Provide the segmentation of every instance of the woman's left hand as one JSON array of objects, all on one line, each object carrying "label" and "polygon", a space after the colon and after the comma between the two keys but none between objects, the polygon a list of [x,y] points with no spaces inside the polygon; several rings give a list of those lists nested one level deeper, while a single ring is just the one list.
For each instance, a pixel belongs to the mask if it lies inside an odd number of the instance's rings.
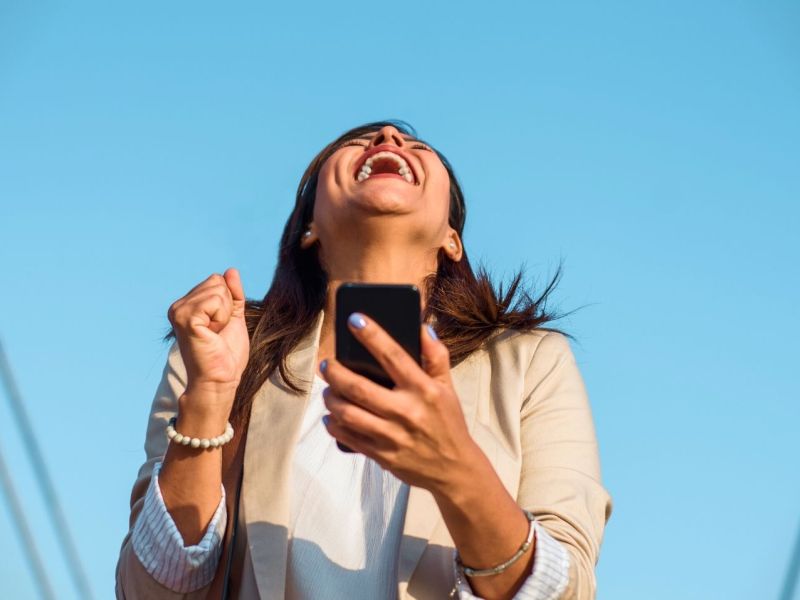
[{"label": "woman's left hand", "polygon": [[377,360],[395,383],[394,389],[388,389],[352,371],[334,359],[323,361],[321,371],[329,386],[323,392],[324,402],[330,413],[325,421],[328,432],[344,445],[371,458],[406,483],[436,492],[444,492],[464,471],[477,447],[469,434],[459,400],[452,384],[448,350],[427,325],[422,325],[421,340],[422,368],[378,323],[357,312],[349,321],[349,326],[354,335]]}]

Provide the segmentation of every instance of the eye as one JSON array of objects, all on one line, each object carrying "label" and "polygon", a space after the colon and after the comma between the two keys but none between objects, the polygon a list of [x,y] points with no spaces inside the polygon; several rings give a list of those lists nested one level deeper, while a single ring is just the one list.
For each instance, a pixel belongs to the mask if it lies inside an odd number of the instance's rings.
[{"label": "eye", "polygon": [[337,150],[344,147],[349,146],[358,146],[365,147],[367,144],[358,141],[352,140],[351,141],[340,144],[337,148]]},{"label": "eye", "polygon": [[430,148],[424,145],[420,144],[416,144],[411,147],[415,149],[420,149],[430,151]]}]

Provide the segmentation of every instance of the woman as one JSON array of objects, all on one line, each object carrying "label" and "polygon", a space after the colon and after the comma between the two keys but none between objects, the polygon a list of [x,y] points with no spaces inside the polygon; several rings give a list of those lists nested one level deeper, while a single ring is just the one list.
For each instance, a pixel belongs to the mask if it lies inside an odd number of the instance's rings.
[{"label": "woman", "polygon": [[[536,302],[519,290],[520,274],[506,292],[494,290],[485,273],[473,274],[462,243],[465,212],[462,194],[450,164],[402,122],[386,120],[351,129],[322,150],[307,168],[298,188],[296,205],[284,229],[274,281],[263,302],[247,301],[236,269],[210,276],[169,308],[175,338],[151,412],[145,448],[148,456],[131,493],[131,530],[123,542],[117,573],[118,598],[443,598],[594,598],[594,569],[612,501],[601,483],[595,432],[584,385],[564,333],[542,326],[553,318],[540,310],[559,273]],[[422,368],[366,315],[352,314],[349,323],[354,335],[374,354],[397,384],[392,390],[382,388],[345,368],[334,357],[333,323],[335,290],[344,281],[416,284],[422,292]],[[352,455],[338,451],[336,440],[356,451]]]}]

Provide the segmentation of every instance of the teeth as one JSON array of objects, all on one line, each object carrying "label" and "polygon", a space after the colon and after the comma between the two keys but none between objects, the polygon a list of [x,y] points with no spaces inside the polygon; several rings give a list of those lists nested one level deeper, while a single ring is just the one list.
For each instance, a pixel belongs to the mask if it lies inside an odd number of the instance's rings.
[{"label": "teeth", "polygon": [[386,158],[394,160],[400,167],[407,167],[406,161],[400,156],[392,152],[383,151],[375,154],[368,158],[364,165],[371,166],[374,161],[380,158]]},{"label": "teeth", "polygon": [[375,160],[382,158],[391,159],[398,165],[398,174],[402,176],[407,182],[413,184],[414,180],[413,173],[404,159],[395,153],[386,151],[382,151],[369,157],[362,166],[357,176],[357,180],[361,182],[369,178],[372,171],[372,165]]}]

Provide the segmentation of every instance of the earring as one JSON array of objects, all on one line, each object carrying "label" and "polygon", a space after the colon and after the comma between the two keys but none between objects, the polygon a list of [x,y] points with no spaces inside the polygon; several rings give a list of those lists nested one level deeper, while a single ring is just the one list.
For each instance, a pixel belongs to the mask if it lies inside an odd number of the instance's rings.
[{"label": "earring", "polygon": [[455,242],[451,240],[449,244],[449,246],[451,249],[455,249],[456,247]]},{"label": "earring", "polygon": [[305,231],[303,235],[304,238],[308,238],[310,237],[312,233],[310,229],[309,229]]}]

